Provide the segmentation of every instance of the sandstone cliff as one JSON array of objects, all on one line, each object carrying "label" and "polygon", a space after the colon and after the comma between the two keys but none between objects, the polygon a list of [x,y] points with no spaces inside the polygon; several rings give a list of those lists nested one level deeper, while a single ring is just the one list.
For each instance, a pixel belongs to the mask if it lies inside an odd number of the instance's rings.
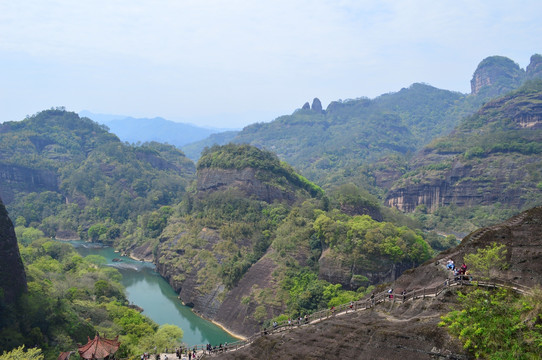
[{"label": "sandstone cliff", "polygon": [[0,198],[0,288],[0,299],[7,304],[13,304],[22,293],[27,290],[26,276],[20,255],[13,225],[4,206]]},{"label": "sandstone cliff", "polygon": [[54,170],[47,169],[43,169],[27,167],[19,165],[0,163],[0,195],[7,204],[11,202],[17,192],[29,192],[52,191],[58,191],[58,177]]},{"label": "sandstone cliff", "polygon": [[386,203],[403,211],[412,212],[417,206],[422,205],[433,211],[442,206],[455,205],[459,207],[500,203],[509,208],[517,209],[527,206],[537,205],[541,199],[539,184],[542,179],[540,158],[542,135],[542,83],[538,81],[511,94],[487,104],[475,115],[467,119],[448,137],[435,140],[419,153],[411,163],[410,171],[395,183],[387,194]]},{"label": "sandstone cliff", "polygon": [[[196,313],[225,325],[231,330],[242,335],[249,335],[258,330],[262,321],[284,312],[285,305],[277,294],[279,290],[277,275],[284,259],[276,253],[272,245],[274,229],[289,211],[292,205],[321,194],[321,189],[300,176],[271,153],[250,146],[229,144],[225,146],[212,148],[203,155],[198,164],[196,193],[187,195],[184,201],[184,215],[168,219],[168,227],[162,232],[155,250],[157,269],[170,283],[184,303],[192,307]],[[303,251],[296,247],[295,253],[301,256],[300,262],[307,260],[309,250]]]},{"label": "sandstone cliff", "polygon": [[319,278],[334,284],[340,284],[346,289],[355,290],[362,286],[372,285],[391,282],[396,280],[405,270],[412,268],[413,262],[395,263],[388,259],[384,259],[375,267],[363,266],[357,267],[352,265],[350,260],[332,253],[328,248],[322,254],[319,260]]},{"label": "sandstone cliff", "polygon": [[[214,270],[227,260],[227,255],[220,250],[227,241],[221,238],[218,230],[203,228],[194,238],[187,240],[191,236],[188,232],[182,231],[172,238],[162,238],[156,254],[157,262],[157,270],[171,285],[185,304],[192,307],[195,313],[222,324],[235,333],[240,335],[249,336],[259,330],[261,320],[267,319],[280,314],[284,309],[282,305],[273,301],[276,295],[273,289],[276,285],[272,274],[278,267],[272,256],[272,249],[247,270],[236,286],[228,289],[217,276]],[[265,312],[262,319],[254,319],[256,308],[262,303],[266,303]],[[262,298],[262,290],[265,290],[267,298]],[[250,244],[248,240],[243,245],[248,247]]]},{"label": "sandstone cliff", "polygon": [[231,188],[235,188],[239,189],[249,197],[253,196],[257,199],[271,203],[275,201],[281,201],[294,202],[296,198],[294,192],[290,190],[281,189],[266,182],[261,177],[262,173],[256,169],[248,167],[240,170],[236,169],[223,169],[207,168],[198,170],[197,189],[200,192],[211,192]]},{"label": "sandstone cliff", "polygon": [[501,56],[492,56],[483,60],[478,66],[471,81],[471,93],[477,95],[484,91],[484,95],[495,96],[500,95],[519,87],[525,78],[525,71],[519,67],[520,66],[508,58]]}]

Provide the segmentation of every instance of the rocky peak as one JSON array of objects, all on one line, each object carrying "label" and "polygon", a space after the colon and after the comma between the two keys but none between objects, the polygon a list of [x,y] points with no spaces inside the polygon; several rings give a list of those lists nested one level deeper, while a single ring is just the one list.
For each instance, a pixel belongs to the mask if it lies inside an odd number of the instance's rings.
[{"label": "rocky peak", "polygon": [[0,200],[0,288],[0,300],[8,304],[14,303],[21,294],[27,290],[26,276],[20,255],[13,224],[9,217],[1,198]]},{"label": "rocky peak", "polygon": [[530,64],[527,66],[526,71],[526,78],[529,79],[538,78],[542,78],[542,55],[538,54],[535,54],[531,56],[530,60]]},{"label": "rocky peak", "polygon": [[519,67],[519,65],[507,57],[499,56],[492,56],[483,60],[478,66],[471,81],[471,93],[477,95],[483,93],[489,96],[496,96],[510,91],[518,87],[523,81],[525,77],[525,71]]},{"label": "rocky peak", "polygon": [[304,102],[306,103],[302,106],[302,110],[310,110],[310,106],[309,102]]},{"label": "rocky peak", "polygon": [[319,113],[323,111],[321,102],[318,98],[314,98],[311,106],[311,110]]}]

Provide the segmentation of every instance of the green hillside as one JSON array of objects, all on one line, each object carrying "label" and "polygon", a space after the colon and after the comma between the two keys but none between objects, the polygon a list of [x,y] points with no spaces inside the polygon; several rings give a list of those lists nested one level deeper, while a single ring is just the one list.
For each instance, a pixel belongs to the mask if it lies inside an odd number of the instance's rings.
[{"label": "green hillside", "polygon": [[372,100],[365,98],[331,102],[324,112],[317,106],[315,111],[308,106],[296,110],[293,114],[282,116],[269,123],[259,123],[247,126],[234,137],[218,138],[218,134],[211,139],[183,147],[194,156],[204,147],[216,143],[221,145],[228,141],[236,143],[246,143],[272,151],[307,177],[325,188],[334,183],[360,182],[355,173],[361,165],[374,162],[384,156],[392,154],[411,154],[436,136],[444,134],[451,130],[461,117],[474,111],[475,106],[469,102],[463,94],[439,89],[423,84],[414,84],[398,92],[382,95]]},{"label": "green hillside", "polygon": [[104,127],[87,118],[80,118],[77,114],[60,109],[50,109],[18,122],[6,122],[0,126],[0,194],[16,224],[37,227],[48,236],[88,238],[110,242],[129,237],[132,243],[156,235],[164,224],[163,215],[153,212],[162,207],[177,203],[192,179],[195,171],[194,164],[173,146],[156,143],[147,143],[140,146],[131,146],[123,143]]},{"label": "green hillside", "polygon": [[[428,259],[433,252],[421,232],[387,222],[378,222],[363,214],[370,213],[381,218],[380,207],[373,197],[351,184],[340,187],[327,195],[318,187],[294,172],[290,167],[279,161],[276,155],[252,146],[230,144],[205,150],[197,165],[198,171],[197,190],[187,194],[162,232],[156,249],[159,270],[180,294],[181,299],[194,307],[195,311],[229,326],[233,330],[245,334],[257,331],[266,320],[284,314],[295,316],[350,299],[357,299],[372,285],[395,276],[389,269],[397,269],[397,274]],[[284,193],[296,194],[293,198],[276,194],[276,189]],[[329,277],[329,272],[340,272],[345,276]],[[267,193],[275,193],[277,198],[269,200]],[[264,189],[264,195],[253,189]]]},{"label": "green hillside", "polygon": [[[434,140],[426,146],[418,157],[414,159],[405,175],[395,183],[387,195],[388,204],[400,207],[406,211],[413,211],[418,207],[420,212],[430,211],[429,222],[434,226],[440,226],[463,231],[469,231],[507,217],[521,209],[529,208],[542,203],[542,161],[540,157],[542,150],[542,79],[528,82],[519,89],[486,104],[475,114],[465,119],[451,135]],[[433,195],[438,188],[438,197]]]}]

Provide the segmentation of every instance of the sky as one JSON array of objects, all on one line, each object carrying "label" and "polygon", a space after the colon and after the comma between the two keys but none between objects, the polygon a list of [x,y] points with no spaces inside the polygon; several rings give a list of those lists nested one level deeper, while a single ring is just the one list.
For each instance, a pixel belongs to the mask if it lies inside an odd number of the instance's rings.
[{"label": "sky", "polygon": [[480,61],[491,55],[507,56],[525,68],[533,54],[542,52],[542,1],[458,0],[397,0],[385,1],[351,0],[226,0],[0,0],[0,122],[18,120],[50,107],[65,106],[67,110],[150,118],[159,116],[170,120],[220,128],[239,128],[252,123],[270,121],[281,115],[290,114],[317,96],[325,107],[332,101],[366,97],[373,98],[384,93],[395,92],[416,82],[422,82],[443,89],[469,93],[472,75]]}]

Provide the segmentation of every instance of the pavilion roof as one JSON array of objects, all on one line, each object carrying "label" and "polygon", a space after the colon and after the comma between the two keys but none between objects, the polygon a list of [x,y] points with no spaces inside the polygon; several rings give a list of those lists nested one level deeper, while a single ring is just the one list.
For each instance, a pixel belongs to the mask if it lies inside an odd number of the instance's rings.
[{"label": "pavilion roof", "polygon": [[118,335],[113,339],[107,339],[99,336],[97,333],[95,337],[92,341],[89,337],[87,345],[79,346],[78,349],[79,355],[84,359],[102,359],[114,353],[119,349],[120,343],[118,340]]}]

